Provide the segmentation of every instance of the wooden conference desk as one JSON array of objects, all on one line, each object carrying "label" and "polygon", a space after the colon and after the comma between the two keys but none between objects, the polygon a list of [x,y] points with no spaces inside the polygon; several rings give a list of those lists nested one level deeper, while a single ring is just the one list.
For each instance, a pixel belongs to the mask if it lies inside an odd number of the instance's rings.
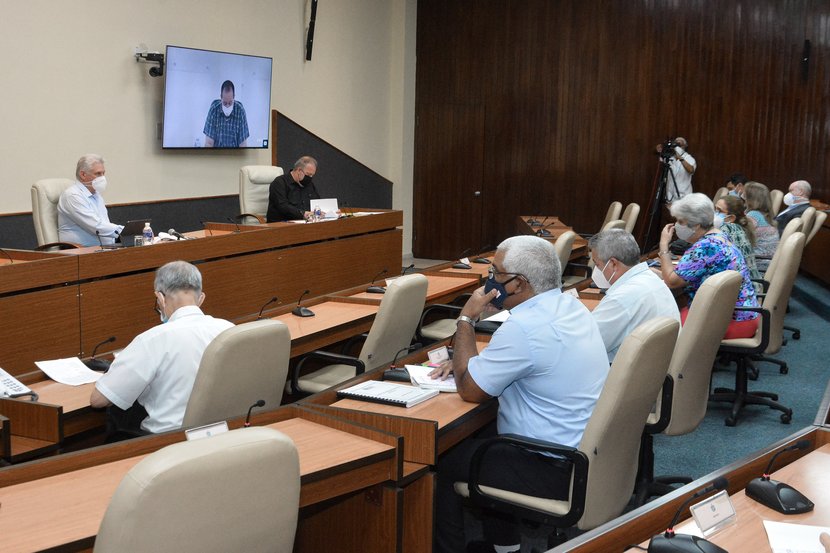
[{"label": "wooden conference desk", "polygon": [[[396,550],[403,523],[402,490],[381,483],[400,481],[404,476],[400,454],[400,438],[294,406],[288,406],[253,416],[253,424],[272,427],[288,435],[295,443],[299,452],[301,477],[300,514],[295,551],[322,551],[323,545],[359,543],[363,551],[392,552]],[[96,533],[113,492],[127,471],[148,454],[167,445],[184,440],[184,432],[172,432],[0,470],[0,551],[40,551],[59,547],[61,551],[83,551],[91,549]],[[230,422],[232,428],[239,428],[245,421],[241,418]],[[327,529],[323,535],[315,531],[321,524]]]}]

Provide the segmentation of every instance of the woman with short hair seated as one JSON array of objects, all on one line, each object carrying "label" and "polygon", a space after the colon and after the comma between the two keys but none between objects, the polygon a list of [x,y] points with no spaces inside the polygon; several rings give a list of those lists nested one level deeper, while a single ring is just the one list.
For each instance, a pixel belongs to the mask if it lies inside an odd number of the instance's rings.
[{"label": "woman with short hair seated", "polygon": [[780,238],[774,219],[771,214],[771,207],[772,203],[768,187],[758,182],[750,181],[745,184],[744,191],[748,218],[755,223],[755,230],[756,240],[753,251],[756,259],[756,265],[758,270],[765,273],[777,248]]},{"label": "woman with short hair seated", "polygon": [[754,226],[746,216],[744,202],[739,196],[724,196],[715,203],[714,226],[722,231],[740,251],[743,256],[749,270],[751,279],[760,279],[761,277],[756,265],[756,259],[754,253],[754,248],[756,241]]},{"label": "woman with short hair seated", "polygon": [[[697,290],[708,277],[726,270],[734,270],[740,273],[742,281],[735,307],[757,307],[758,303],[747,265],[739,249],[719,230],[714,227],[714,209],[711,199],[700,193],[694,193],[672,203],[670,211],[677,223],[665,225],[661,234],[658,254],[661,264],[660,270],[662,278],[670,288],[684,288],[692,303]],[[758,313],[746,311],[736,311],[724,337],[728,339],[753,337],[758,324]],[[677,237],[692,244],[677,264],[673,267],[669,246],[675,232]],[[681,310],[681,322],[685,321],[689,306]]]}]

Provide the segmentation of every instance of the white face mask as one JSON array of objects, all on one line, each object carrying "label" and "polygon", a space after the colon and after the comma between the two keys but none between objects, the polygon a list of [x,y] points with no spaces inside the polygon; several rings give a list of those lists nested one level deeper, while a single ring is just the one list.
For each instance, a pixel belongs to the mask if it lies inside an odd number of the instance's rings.
[{"label": "white face mask", "polygon": [[95,191],[101,195],[106,189],[107,185],[107,181],[105,175],[97,177],[90,183]]},{"label": "white face mask", "polygon": [[230,116],[233,110],[233,104],[230,106],[226,106],[222,103],[222,110],[225,116],[228,117]]},{"label": "white face mask", "polygon": [[692,237],[695,231],[691,228],[687,226],[679,224],[675,224],[674,229],[679,239],[687,241]]},{"label": "white face mask", "polygon": [[714,227],[719,229],[720,228],[721,228],[725,221],[725,217],[724,214],[720,213],[715,213],[714,218]]},{"label": "white face mask", "polygon": [[[601,289],[609,289],[612,285],[609,279],[606,279],[603,272],[610,262],[610,259],[601,270],[595,265],[592,272],[592,280],[597,287]],[[615,272],[611,276],[613,279]]]},{"label": "white face mask", "polygon": [[792,206],[795,202],[796,196],[790,192],[788,192],[783,198],[783,203],[788,206]]}]

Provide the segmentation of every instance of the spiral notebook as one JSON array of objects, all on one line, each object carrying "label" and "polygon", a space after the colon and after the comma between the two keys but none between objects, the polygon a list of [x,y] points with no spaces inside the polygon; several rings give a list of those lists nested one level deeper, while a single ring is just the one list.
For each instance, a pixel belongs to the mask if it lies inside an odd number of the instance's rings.
[{"label": "spiral notebook", "polygon": [[438,390],[428,390],[413,386],[384,381],[368,380],[357,385],[337,391],[337,396],[341,397],[405,407],[411,407],[438,395]]}]

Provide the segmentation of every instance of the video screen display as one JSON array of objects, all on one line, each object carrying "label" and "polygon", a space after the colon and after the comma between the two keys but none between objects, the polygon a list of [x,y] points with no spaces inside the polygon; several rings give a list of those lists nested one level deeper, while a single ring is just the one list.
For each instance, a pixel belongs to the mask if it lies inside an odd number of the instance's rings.
[{"label": "video screen display", "polygon": [[162,148],[269,148],[269,135],[272,58],[220,52],[174,46],[167,46],[165,60],[165,85]]}]

